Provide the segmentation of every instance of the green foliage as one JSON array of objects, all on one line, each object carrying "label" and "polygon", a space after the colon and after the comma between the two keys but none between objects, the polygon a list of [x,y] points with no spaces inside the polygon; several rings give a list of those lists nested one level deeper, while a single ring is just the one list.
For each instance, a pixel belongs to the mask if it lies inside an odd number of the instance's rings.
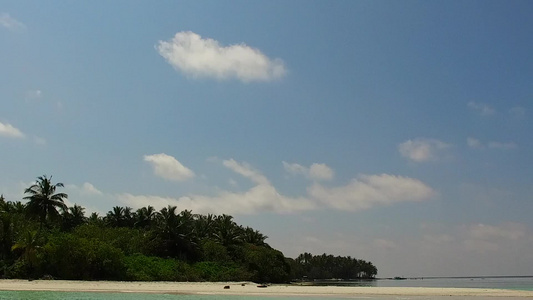
[{"label": "green foliage", "polygon": [[285,260],[285,258],[281,252],[277,250],[250,244],[245,245],[245,260],[249,270],[253,272],[252,280],[256,282],[288,282],[290,279],[290,265]]},{"label": "green foliage", "polygon": [[239,226],[230,215],[197,215],[188,210],[179,212],[175,206],[169,206],[157,211],[150,206],[134,210],[128,207],[115,206],[103,218],[93,212],[87,219],[83,206],[67,207],[64,202],[68,195],[56,192],[56,188],[63,187],[63,183],[51,184],[51,177],[42,176],[31,186],[25,190],[27,203],[10,202],[0,195],[0,277],[15,278],[39,278],[46,274],[58,279],[172,281],[231,281],[252,280],[258,282],[285,282],[305,276],[309,278],[372,278],[378,273],[372,263],[347,257],[335,257],[328,255],[314,256],[306,252],[294,260],[285,258],[281,252],[272,248],[265,242],[267,236],[252,228]]},{"label": "green foliage", "polygon": [[89,239],[70,234],[61,234],[51,237],[49,241],[44,247],[45,257],[45,273],[61,279],[82,279],[86,280],[103,279],[113,279],[118,280],[124,278],[125,271],[124,262],[124,255],[121,250],[109,244],[96,239]]},{"label": "green foliage", "polygon": [[302,253],[294,260],[288,260],[292,270],[291,278],[297,279],[295,278],[320,279],[330,279],[334,278],[341,279],[369,279],[374,278],[377,274],[377,268],[370,262],[349,257],[336,256],[324,254],[315,256],[309,253]]},{"label": "green foliage", "polygon": [[158,257],[150,257],[140,254],[136,254],[125,258],[124,262],[126,267],[126,280],[137,281],[193,281],[199,279],[188,264],[174,259],[166,259]]},{"label": "green foliage", "polygon": [[251,273],[247,271],[244,267],[233,263],[227,264],[222,263],[218,262],[211,262],[205,261],[194,264],[194,268],[197,272],[199,276],[202,280],[211,281],[235,281],[250,280]]},{"label": "green foliage", "polygon": [[226,248],[212,240],[204,240],[201,245],[202,249],[202,258],[204,261],[217,262],[226,262],[231,261],[231,259]]}]

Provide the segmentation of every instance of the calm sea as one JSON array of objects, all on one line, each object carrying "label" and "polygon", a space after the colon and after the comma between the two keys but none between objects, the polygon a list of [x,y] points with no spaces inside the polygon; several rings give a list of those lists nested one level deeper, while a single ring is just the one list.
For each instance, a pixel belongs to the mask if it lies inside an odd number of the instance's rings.
[{"label": "calm sea", "polygon": [[385,287],[419,287],[468,288],[501,289],[526,290],[533,291],[533,276],[529,277],[485,277],[439,278],[424,278],[397,280],[389,279],[381,279],[369,281],[325,281],[316,283],[316,285],[352,286]]},{"label": "calm sea", "polygon": [[[366,299],[393,300],[405,299],[428,300],[437,299],[458,300],[464,298],[458,297],[450,297],[380,296],[334,297],[297,297],[247,296],[207,295],[179,295],[157,294],[119,293],[104,293],[70,292],[10,291],[0,291],[0,300],[53,300],[57,299],[74,300],[294,300],[315,299],[336,300],[349,298],[352,299]],[[332,282],[332,281],[317,283],[317,285],[360,286],[389,287],[440,287],[509,289],[522,290],[533,290],[533,277],[523,277],[519,278],[434,278],[395,280],[384,280],[349,282]],[[480,297],[475,299],[481,300],[485,297]],[[491,297],[492,300],[497,300]]]}]

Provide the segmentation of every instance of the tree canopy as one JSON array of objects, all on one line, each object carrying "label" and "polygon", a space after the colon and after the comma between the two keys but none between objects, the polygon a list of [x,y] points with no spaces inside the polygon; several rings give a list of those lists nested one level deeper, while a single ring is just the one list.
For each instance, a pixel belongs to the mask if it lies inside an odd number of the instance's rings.
[{"label": "tree canopy", "polygon": [[283,253],[269,246],[266,242],[267,236],[255,229],[237,224],[231,215],[196,214],[188,210],[178,211],[175,206],[168,206],[156,211],[151,205],[134,210],[129,207],[114,206],[103,217],[94,212],[86,218],[84,208],[75,204],[70,208],[63,202],[69,196],[56,190],[65,186],[61,183],[52,184],[52,178],[45,175],[37,178],[37,182],[24,190],[27,202],[10,202],[0,195],[0,278],[40,278],[44,276],[61,279],[108,280],[229,281],[251,280],[258,282],[287,282],[293,279],[307,278],[312,279],[339,278],[348,279],[373,278],[378,270],[369,262],[348,257],[333,256],[324,254],[317,256],[305,253],[294,259],[284,257]]}]

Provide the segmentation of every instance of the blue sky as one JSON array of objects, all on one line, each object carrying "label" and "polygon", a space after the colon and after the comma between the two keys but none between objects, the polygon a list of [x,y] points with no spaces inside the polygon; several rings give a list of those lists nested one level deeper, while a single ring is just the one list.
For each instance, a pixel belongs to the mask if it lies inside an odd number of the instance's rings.
[{"label": "blue sky", "polygon": [[74,202],[103,215],[115,205],[134,207],[175,205],[199,213],[232,214],[240,224],[254,227],[270,237],[269,243],[292,258],[305,251],[320,254],[349,255],[374,262],[382,276],[532,275],[533,263],[532,180],[532,68],[533,4],[529,1],[112,1],[0,1],[0,191],[9,201],[21,200],[23,189],[44,173],[65,184],[71,206]]}]

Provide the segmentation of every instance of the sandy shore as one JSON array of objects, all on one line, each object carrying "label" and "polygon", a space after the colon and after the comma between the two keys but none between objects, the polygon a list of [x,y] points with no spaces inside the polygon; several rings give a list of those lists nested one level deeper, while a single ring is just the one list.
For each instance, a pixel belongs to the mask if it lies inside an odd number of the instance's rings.
[{"label": "sandy shore", "polygon": [[[416,296],[447,297],[454,296],[464,298],[464,297],[502,299],[511,298],[533,298],[533,291],[523,291],[487,289],[453,288],[421,288],[399,287],[339,287],[317,286],[271,285],[262,289],[252,282],[206,283],[166,282],[122,282],[100,281],[74,281],[52,280],[48,281],[40,280],[31,281],[25,280],[0,280],[0,290],[60,291],[71,292],[77,292],[81,291],[94,292],[152,293],[175,294],[196,294],[237,295],[294,296],[318,296],[341,297],[374,296],[378,297],[385,296]],[[224,289],[227,285],[230,289]]]}]

